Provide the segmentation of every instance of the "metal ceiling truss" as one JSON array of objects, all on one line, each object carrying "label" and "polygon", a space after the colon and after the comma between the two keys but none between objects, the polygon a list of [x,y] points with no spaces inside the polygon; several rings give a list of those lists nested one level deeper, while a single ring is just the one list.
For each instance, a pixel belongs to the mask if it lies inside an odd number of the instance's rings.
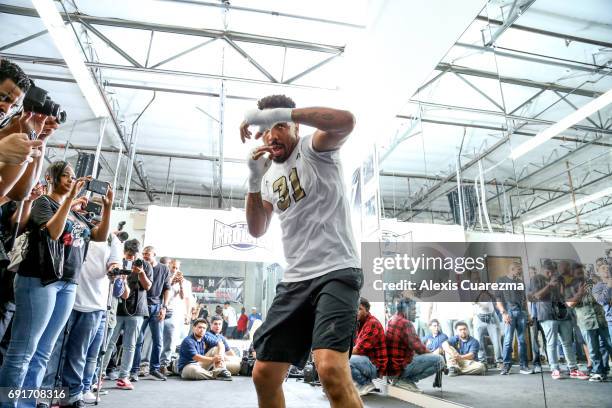
[{"label": "metal ceiling truss", "polygon": [[[82,24],[111,48],[129,62],[132,67],[150,73],[164,73],[168,71],[157,69],[162,65],[196,50],[218,39],[224,41],[243,57],[268,79],[267,83],[290,85],[298,79],[316,70],[344,53],[344,46],[331,45],[237,32],[227,30],[201,29],[112,18],[91,16],[80,13],[60,13],[65,21],[74,21]],[[170,33],[188,36],[206,37],[211,39],[181,52],[172,55],[148,69],[127,53],[95,27],[96,25],[148,31],[152,33],[159,32]],[[315,52],[332,54],[333,55],[299,73],[285,81],[279,81],[241,47],[237,42],[251,43],[277,47],[297,49]],[[39,17],[35,9],[5,5],[0,5],[0,13],[10,14],[31,17]],[[246,78],[236,78],[213,75],[199,74],[202,76],[219,79],[238,80],[249,80]],[[95,67],[114,69],[121,69],[122,65],[104,64],[97,63]],[[189,73],[183,72],[174,72],[175,74],[184,75]],[[30,40],[22,38],[21,43]],[[9,49],[9,43],[5,49]]]}]

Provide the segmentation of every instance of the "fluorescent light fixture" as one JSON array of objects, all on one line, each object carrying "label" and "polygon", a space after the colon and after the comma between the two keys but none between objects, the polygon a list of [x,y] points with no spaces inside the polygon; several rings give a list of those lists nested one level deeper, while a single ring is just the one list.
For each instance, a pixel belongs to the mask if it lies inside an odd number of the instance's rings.
[{"label": "fluorescent light fixture", "polygon": [[509,154],[510,158],[515,160],[562,132],[596,112],[602,109],[612,102],[612,90],[610,90],[582,107],[536,135],[526,142],[520,145]]},{"label": "fluorescent light fixture", "polygon": [[49,33],[53,39],[56,46],[66,63],[95,116],[96,117],[104,117],[108,116],[108,111],[91,74],[85,65],[74,37],[67,29],[62,18],[57,10],[53,0],[31,0]]},{"label": "fluorescent light fixture", "polygon": [[[574,203],[570,201],[570,203],[559,206],[545,212],[532,217],[524,221],[521,225],[527,225],[542,219],[574,208]],[[612,186],[596,193],[581,198],[575,202],[575,206],[578,207],[588,203],[612,194]]]}]

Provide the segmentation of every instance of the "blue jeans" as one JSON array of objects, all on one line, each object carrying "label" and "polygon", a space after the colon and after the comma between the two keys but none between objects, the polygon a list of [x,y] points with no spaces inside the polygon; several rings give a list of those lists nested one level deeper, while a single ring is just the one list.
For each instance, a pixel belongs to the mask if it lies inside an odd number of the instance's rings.
[{"label": "blue jeans", "polygon": [[106,317],[106,312],[102,312],[102,313],[99,325],[94,337],[87,351],[86,362],[83,373],[83,377],[82,381],[84,393],[90,391],[93,381],[97,380],[95,373],[97,366],[99,354],[103,342]]},{"label": "blue jeans", "polygon": [[160,361],[163,338],[163,328],[164,320],[160,321],[157,316],[160,310],[160,304],[148,305],[149,316],[145,318],[139,333],[135,352],[131,370],[131,374],[137,374],[139,370],[141,359],[141,355],[145,332],[148,326],[150,329],[152,337],[152,346],[149,366],[151,371],[158,371],[160,368]]},{"label": "blue jeans", "polygon": [[370,360],[367,356],[361,355],[352,355],[349,361],[350,368],[352,377],[355,382],[360,386],[371,383],[374,378],[377,378],[377,368]]},{"label": "blue jeans", "polygon": [[111,356],[116,346],[117,341],[123,329],[123,340],[122,345],[123,351],[119,373],[119,378],[128,378],[134,356],[138,334],[143,321],[143,316],[117,316],[117,322],[115,327],[112,332],[101,368],[101,376],[105,373]]},{"label": "blue jeans", "polygon": [[599,327],[601,328],[590,330],[583,330],[582,335],[587,345],[590,359],[592,363],[592,373],[603,375],[606,374],[601,352],[600,343],[601,342],[608,353],[608,354],[612,352],[612,346],[608,328],[604,327]]},{"label": "blue jeans", "polygon": [[512,348],[514,333],[516,332],[518,340],[520,365],[524,368],[528,366],[527,354],[525,338],[525,332],[527,321],[526,314],[524,311],[515,309],[507,311],[512,321],[508,324],[504,323],[503,361],[505,365],[512,365]]},{"label": "blue jeans", "polygon": [[441,355],[435,354],[423,354],[419,355],[415,355],[411,363],[406,366],[399,378],[412,382],[416,382],[422,379],[430,376],[436,373],[440,368],[444,366],[444,359]]},{"label": "blue jeans", "polygon": [[570,320],[546,320],[541,322],[547,343],[547,354],[551,370],[559,370],[558,346],[562,348],[567,364],[569,370],[576,369],[577,365],[576,354],[572,342],[572,324]]},{"label": "blue jeans", "polygon": [[62,402],[70,404],[76,401],[82,399],[83,387],[82,383],[84,370],[86,363],[87,352],[97,332],[101,318],[105,311],[81,312],[73,310],[68,321],[67,327],[69,332],[67,338],[65,338],[65,333],[61,333],[57,340],[50,359],[44,379],[43,384],[45,388],[55,388],[55,379],[58,374],[58,366],[61,374],[61,381],[57,382],[68,389],[67,399]]},{"label": "blue jeans", "polygon": [[[15,296],[16,310],[13,320],[11,340],[2,366],[0,370],[0,387],[32,389],[40,388],[52,350],[69,317],[74,303],[76,292],[76,285],[71,283],[59,281],[43,287],[39,278],[26,277],[18,275],[15,279]],[[3,401],[0,406],[5,407],[35,407],[35,400]]]},{"label": "blue jeans", "polygon": [[167,366],[170,364],[171,358],[174,352],[173,347],[177,343],[174,341],[175,337],[175,333],[178,328],[175,329],[175,322],[172,317],[165,319],[163,327],[163,345],[161,357],[161,365]]}]

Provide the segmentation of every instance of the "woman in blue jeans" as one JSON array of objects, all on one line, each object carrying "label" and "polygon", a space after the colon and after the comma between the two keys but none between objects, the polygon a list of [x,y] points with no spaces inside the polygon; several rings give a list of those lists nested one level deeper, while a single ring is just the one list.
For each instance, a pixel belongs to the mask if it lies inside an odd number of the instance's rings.
[{"label": "woman in blue jeans", "polygon": [[[11,340],[0,373],[0,388],[30,390],[40,387],[52,349],[70,314],[75,300],[76,280],[82,266],[89,240],[104,241],[108,235],[110,212],[113,196],[110,187],[103,199],[104,207],[102,222],[94,228],[83,216],[73,210],[85,202],[73,201],[84,186],[86,179],[76,179],[72,168],[65,160],[51,163],[47,171],[46,178],[50,188],[50,193],[37,199],[33,205],[25,228],[28,233],[28,249],[24,259],[19,266],[14,285],[15,289],[16,310],[13,320]],[[45,255],[44,245],[55,243],[64,250],[63,274],[59,265],[52,266],[41,261],[54,255],[55,247]],[[0,401],[2,407],[35,407],[35,399],[7,400]]]}]

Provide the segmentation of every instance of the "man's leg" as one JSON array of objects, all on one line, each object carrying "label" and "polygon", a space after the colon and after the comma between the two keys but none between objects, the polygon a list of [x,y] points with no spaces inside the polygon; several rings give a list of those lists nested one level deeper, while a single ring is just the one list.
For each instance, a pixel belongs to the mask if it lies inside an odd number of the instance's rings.
[{"label": "man's leg", "polygon": [[546,340],[546,344],[548,361],[551,371],[559,370],[557,345],[558,329],[559,322],[552,320],[541,321],[541,325],[544,331],[544,335]]},{"label": "man's leg", "polygon": [[214,379],[213,374],[209,371],[200,366],[200,364],[187,364],[181,372],[181,378],[187,380],[209,380]]},{"label": "man's leg", "polygon": [[572,335],[573,329],[571,320],[564,320],[558,322],[558,329],[560,340],[561,345],[564,352],[568,370],[577,369],[577,362],[576,353],[572,343]]},{"label": "man's leg", "polygon": [[462,360],[461,374],[466,375],[480,375],[486,372],[486,366],[482,363],[477,361],[469,360]]},{"label": "man's leg", "polygon": [[600,352],[599,341],[599,336],[598,329],[594,329],[592,330],[585,330],[581,333],[584,340],[585,340],[588,348],[589,354],[590,359],[592,364],[592,373],[596,374],[603,375],[602,357]]},{"label": "man's leg", "polygon": [[377,377],[377,370],[370,360],[367,356],[359,355],[352,355],[349,361],[349,364],[353,381],[360,386],[371,383],[373,379]]},{"label": "man's leg", "polygon": [[125,321],[124,325],[123,342],[123,352],[120,370],[119,378],[128,378],[131,369],[133,370],[132,364],[134,360],[138,335],[140,328],[143,324],[143,316],[128,316],[124,317]]},{"label": "man's leg", "polygon": [[504,339],[502,356],[503,360],[505,366],[510,367],[512,364],[512,348],[514,333],[516,325],[516,319],[512,318],[511,323],[504,323]]},{"label": "man's leg", "polygon": [[457,358],[459,354],[457,351],[446,342],[442,343],[442,348],[444,351],[448,367],[456,369],[456,370],[460,370],[461,366],[460,368],[459,362]]},{"label": "man's leg", "polygon": [[503,358],[502,357],[502,350],[501,339],[499,335],[499,328],[497,323],[491,323],[487,325],[487,330],[490,339],[493,345],[495,360],[497,363],[502,362]]},{"label": "man's leg", "polygon": [[160,362],[160,365],[167,367],[170,363],[173,352],[173,348],[175,345],[174,338],[175,324],[173,317],[165,319],[163,329],[163,345]]},{"label": "man's leg", "polygon": [[82,399],[83,389],[83,374],[86,363],[87,352],[97,332],[103,311],[91,312],[83,312],[73,311],[74,321],[69,337],[66,343],[66,359],[63,367],[62,376],[62,382],[63,386],[68,388],[68,403],[71,404],[78,400]]},{"label": "man's leg", "polygon": [[444,366],[444,360],[442,356],[437,354],[423,354],[419,355],[415,355],[411,363],[405,367],[400,377],[403,379],[414,383],[422,379],[430,376],[434,374]]},{"label": "man's leg", "polygon": [[[142,323],[137,332],[136,333],[136,340],[134,348],[134,351],[129,354],[133,356],[133,361],[130,362],[131,372],[132,375],[138,376],[138,372],[140,367],[141,359],[141,355],[143,347],[145,333],[149,324],[150,316],[142,318],[145,320],[140,320]],[[125,358],[125,351],[122,359]],[[124,335],[124,345],[125,343],[125,333]],[[149,356],[146,356],[147,360],[149,359]]]},{"label": "man's leg", "polygon": [[327,349],[318,349],[313,351],[313,356],[318,374],[321,382],[330,401],[331,407],[348,408],[363,406],[360,398],[355,388],[352,383],[352,379],[348,362],[348,352],[343,352]]},{"label": "man's leg", "polygon": [[152,316],[149,321],[149,326],[151,331],[152,341],[152,348],[150,358],[150,372],[155,371],[159,371],[160,367],[160,362],[161,352],[163,340],[163,327],[164,321],[162,320],[160,321],[157,316],[160,309],[160,304],[150,307],[150,313]]},{"label": "man's leg", "polygon": [[[488,325],[481,321],[478,316],[475,316],[474,327],[476,338],[479,342],[480,346],[477,357],[479,361],[486,361],[487,360],[485,351],[486,347],[485,338],[485,332],[488,332]],[[492,338],[491,334],[488,336]]]},{"label": "man's leg", "polygon": [[106,327],[106,311],[99,311],[101,314],[100,322],[95,335],[87,351],[85,367],[83,373],[83,392],[87,392],[91,390],[91,386],[94,381],[97,381],[97,375],[96,370],[101,348],[104,338],[104,331]]},{"label": "man's leg", "polygon": [[290,365],[289,363],[265,361],[257,360],[253,370],[253,380],[257,393],[259,407],[274,408],[285,408],[285,403],[282,385]]},{"label": "man's leg", "polygon": [[527,328],[527,324],[526,313],[522,311],[518,311],[513,314],[513,320],[516,319],[516,327],[517,339],[519,351],[519,359],[521,367],[528,367],[527,350],[525,336]]}]

